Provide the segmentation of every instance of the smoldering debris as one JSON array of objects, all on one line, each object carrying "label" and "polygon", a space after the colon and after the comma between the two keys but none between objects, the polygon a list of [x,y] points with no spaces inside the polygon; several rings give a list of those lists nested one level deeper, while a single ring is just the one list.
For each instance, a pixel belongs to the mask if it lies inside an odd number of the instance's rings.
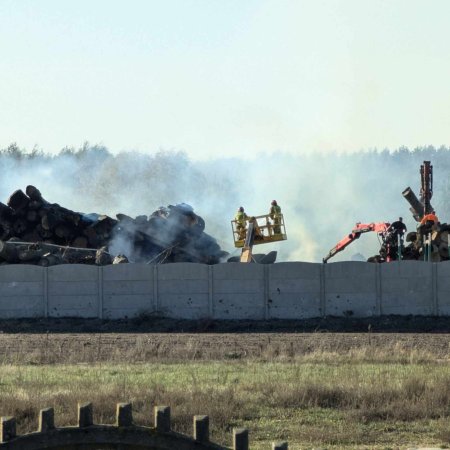
[{"label": "smoldering debris", "polygon": [[34,186],[28,185],[25,191],[17,190],[11,195],[6,204],[0,203],[0,264],[14,264],[21,263],[45,266],[70,263],[103,265],[133,262],[148,263],[191,262],[215,264],[227,257],[228,253],[222,250],[213,237],[204,232],[205,223],[202,217],[198,216],[190,205],[182,204],[161,207],[148,216],[142,215],[133,218],[124,214],[117,214],[116,219],[95,213],[87,214],[70,210],[43,198],[39,190]]}]

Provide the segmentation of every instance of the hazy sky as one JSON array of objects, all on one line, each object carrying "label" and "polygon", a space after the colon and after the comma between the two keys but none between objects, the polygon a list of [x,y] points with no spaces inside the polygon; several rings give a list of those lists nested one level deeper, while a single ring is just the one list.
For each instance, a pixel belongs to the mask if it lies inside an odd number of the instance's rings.
[{"label": "hazy sky", "polygon": [[30,150],[36,145],[45,151],[55,152],[66,146],[79,146],[86,140],[93,144],[103,144],[113,151],[136,150],[153,152],[162,149],[185,150],[193,159],[231,155],[244,155],[281,150],[294,153],[317,151],[349,151],[367,148],[450,144],[450,0],[129,0],[125,1],[101,0],[0,0],[0,148],[14,142]]}]

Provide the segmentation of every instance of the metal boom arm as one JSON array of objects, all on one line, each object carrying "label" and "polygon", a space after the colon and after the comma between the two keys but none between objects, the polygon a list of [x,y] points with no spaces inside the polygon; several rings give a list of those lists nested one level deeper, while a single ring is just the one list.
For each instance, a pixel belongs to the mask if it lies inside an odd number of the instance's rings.
[{"label": "metal boom arm", "polygon": [[383,233],[387,231],[391,223],[383,222],[378,223],[371,223],[367,224],[357,223],[356,224],[351,233],[346,236],[336,244],[336,246],[332,248],[323,260],[323,263],[326,263],[327,261],[338,253],[342,251],[355,240],[359,238],[362,233],[372,232]]}]

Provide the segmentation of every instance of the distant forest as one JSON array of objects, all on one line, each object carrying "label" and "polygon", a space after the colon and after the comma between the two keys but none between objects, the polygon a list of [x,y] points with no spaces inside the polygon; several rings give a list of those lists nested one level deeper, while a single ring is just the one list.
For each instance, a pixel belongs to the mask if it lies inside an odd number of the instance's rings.
[{"label": "distant forest", "polygon": [[[290,244],[278,247],[285,259],[318,261],[358,221],[392,221],[401,215],[406,218],[409,230],[415,227],[408,205],[400,193],[409,185],[419,197],[420,191],[420,165],[426,160],[432,163],[434,170],[434,192],[432,202],[442,222],[450,223],[450,147],[418,147],[411,150],[405,147],[391,151],[372,149],[354,153],[288,154],[283,152],[253,155],[249,159],[221,156],[205,161],[192,160],[185,152],[163,151],[152,153],[124,152],[113,154],[105,146],[85,144],[79,148],[65,148],[55,155],[38,150],[27,151],[14,144],[0,150],[0,201],[5,202],[12,192],[29,184],[35,184],[48,200],[77,211],[105,213],[114,216],[118,211],[130,215],[149,214],[159,206],[184,202],[191,204],[197,212],[205,218],[208,231],[225,244],[230,242],[230,221],[239,205],[243,205],[255,215],[264,214],[273,197],[280,202],[286,217]],[[372,248],[359,250],[371,255]]]}]

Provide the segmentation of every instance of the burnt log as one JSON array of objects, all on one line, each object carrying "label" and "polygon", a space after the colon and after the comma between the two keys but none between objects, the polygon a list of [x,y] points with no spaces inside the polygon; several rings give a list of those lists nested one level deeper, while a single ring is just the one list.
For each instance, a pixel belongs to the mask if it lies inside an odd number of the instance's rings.
[{"label": "burnt log", "polygon": [[58,265],[64,263],[64,262],[61,256],[57,254],[51,253],[47,253],[39,260],[37,264],[40,266],[47,267]]},{"label": "burnt log", "polygon": [[38,210],[43,207],[43,203],[40,203],[42,202],[32,200],[32,201],[29,202],[28,207],[27,206],[28,211],[32,210],[33,211]]},{"label": "burnt log", "polygon": [[42,196],[40,191],[35,186],[29,185],[28,185],[25,190],[26,194],[32,201],[37,202],[41,204],[47,204],[50,203],[46,201]]},{"label": "burnt log", "polygon": [[17,236],[21,236],[22,235],[27,231],[28,223],[26,219],[20,217],[15,220],[13,224],[12,229],[13,233]]},{"label": "burnt log", "polygon": [[37,262],[42,258],[43,258],[47,251],[41,247],[37,246],[18,246],[18,259],[22,262],[26,263]]},{"label": "burnt log", "polygon": [[103,248],[98,249],[95,256],[95,264],[100,266],[112,264],[113,260],[111,256],[107,251],[106,247],[101,247]]},{"label": "burnt log", "polygon": [[33,223],[38,222],[40,218],[37,211],[35,210],[28,210],[25,216],[26,220],[29,222]]},{"label": "burnt log", "polygon": [[17,255],[11,254],[5,249],[4,254],[12,262],[28,262],[44,265],[53,265],[57,263],[108,264],[113,263],[113,257],[105,248],[112,248],[115,254],[119,255],[115,263],[130,262],[146,262],[155,260],[159,262],[186,261],[212,264],[220,261],[225,254],[213,238],[204,233],[205,224],[203,219],[194,213],[193,208],[185,204],[160,208],[149,216],[141,215],[133,218],[124,214],[117,214],[117,220],[105,215],[78,213],[65,208],[56,203],[49,203],[35,186],[29,185],[24,192],[20,190],[14,192],[8,201],[8,206],[0,202],[0,238],[5,241],[15,235],[22,242],[37,244],[41,247],[18,247]]},{"label": "burnt log", "polygon": [[9,240],[7,239],[11,237],[11,228],[12,226],[10,222],[6,221],[7,220],[0,219],[0,240]]},{"label": "burnt log", "polygon": [[23,234],[21,237],[24,242],[28,242],[32,243],[41,241],[42,239],[40,235],[36,229],[34,229],[30,231]]},{"label": "burnt log", "polygon": [[41,224],[38,224],[35,229],[35,230],[39,235],[42,238],[39,240],[45,240],[51,238],[52,238],[53,234],[50,230],[47,230],[43,228]]},{"label": "burnt log", "polygon": [[118,255],[114,257],[112,264],[118,264],[129,263],[129,261],[127,257],[123,255]]},{"label": "burnt log", "polygon": [[71,247],[78,248],[87,248],[88,246],[88,241],[86,237],[82,236],[77,236],[71,243]]},{"label": "burnt log", "polygon": [[73,229],[68,226],[64,224],[61,224],[55,227],[55,235],[58,237],[63,239],[67,241],[74,238],[75,237],[75,233]]},{"label": "burnt log", "polygon": [[48,231],[52,230],[53,229],[59,224],[61,220],[57,215],[54,210],[47,210],[42,216],[41,220],[41,224],[42,228]]},{"label": "burnt log", "polygon": [[9,263],[15,263],[19,261],[18,254],[18,246],[13,243],[8,242],[4,241],[0,241],[0,259],[1,259]]},{"label": "burnt log", "polygon": [[17,190],[12,194],[8,200],[7,205],[17,212],[22,210],[26,208],[28,205],[30,201],[30,199],[21,189]]},{"label": "burnt log", "polygon": [[0,219],[8,220],[12,218],[14,215],[14,210],[10,207],[0,202]]}]

